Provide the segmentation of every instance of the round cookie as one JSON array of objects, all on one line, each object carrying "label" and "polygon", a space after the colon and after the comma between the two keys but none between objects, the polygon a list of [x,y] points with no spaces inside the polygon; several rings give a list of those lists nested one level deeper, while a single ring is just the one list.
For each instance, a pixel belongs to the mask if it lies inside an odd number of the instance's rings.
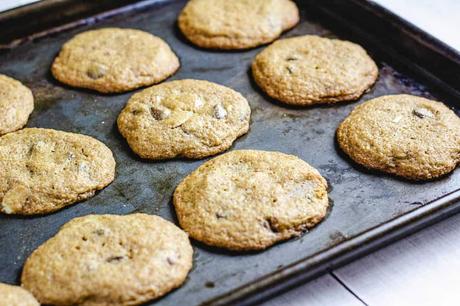
[{"label": "round cookie", "polygon": [[18,286],[9,285],[0,283],[0,306],[39,306],[38,301],[26,290]]},{"label": "round cookie", "polygon": [[42,304],[64,305],[99,306],[110,305],[114,306],[137,305],[159,297],[180,286],[184,281],[192,266],[193,251],[187,234],[170,222],[157,216],[142,214],[134,214],[125,216],[107,215],[91,215],[74,219],[63,226],[55,236],[36,249],[26,261],[21,278],[22,286],[31,291]]},{"label": "round cookie", "polygon": [[64,83],[72,86],[92,89],[105,93],[111,93],[122,92],[157,83],[171,76],[179,67],[179,60],[167,44],[161,39],[146,32],[134,29],[104,28],[80,33],[64,44],[59,54],[53,63],[51,69],[55,78]]},{"label": "round cookie", "polygon": [[248,102],[241,94],[227,87],[206,81],[198,80],[179,80],[165,83],[148,88],[132,96],[119,116],[117,121],[119,130],[133,151],[142,158],[157,160],[177,157],[196,158],[201,158],[219,153],[229,148],[236,138],[246,133],[249,129],[250,109]]},{"label": "round cookie", "polygon": [[343,151],[356,162],[370,169],[374,169],[393,174],[412,180],[426,180],[433,179],[453,171],[460,161],[460,118],[444,104],[423,98],[409,95],[390,95],[376,98],[368,101],[356,107],[352,112],[340,125],[337,131],[338,142]]},{"label": "round cookie", "polygon": [[280,36],[282,32],[294,27],[299,21],[299,13],[297,7],[293,1],[289,0],[192,0],[187,3],[178,18],[178,25],[183,34],[194,44],[204,48],[225,49],[244,49],[254,47],[271,42]]},{"label": "round cookie", "polygon": [[99,141],[88,136],[49,129],[29,128],[0,137],[0,211],[7,214],[29,215],[50,213],[73,203],[92,197],[96,191],[102,189],[113,181],[115,173],[115,161],[109,148]]},{"label": "round cookie", "polygon": [[254,79],[264,92],[273,98],[287,104],[303,106],[354,100],[360,97],[376,80],[378,76],[378,68],[363,48],[356,44],[346,41],[324,38],[317,36],[308,35],[278,40],[258,54],[252,64],[252,71]]},{"label": "round cookie", "polygon": [[174,193],[173,202],[180,225],[193,238],[209,245],[235,250],[262,250],[280,241],[301,235],[305,230],[314,226],[326,216],[328,206],[327,183],[318,171],[297,157],[277,152],[246,150],[238,150],[224,154],[205,163],[185,178],[178,186]]},{"label": "round cookie", "polygon": [[20,129],[26,125],[30,114],[31,114],[34,108],[34,101],[32,93],[30,90],[18,81],[5,75],[0,75],[0,135],[2,135]]}]

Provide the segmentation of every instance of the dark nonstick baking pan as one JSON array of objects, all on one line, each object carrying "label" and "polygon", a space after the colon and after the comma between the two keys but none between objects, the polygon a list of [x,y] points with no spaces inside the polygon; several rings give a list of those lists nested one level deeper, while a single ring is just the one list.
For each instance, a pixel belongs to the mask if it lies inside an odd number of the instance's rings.
[{"label": "dark nonstick baking pan", "polygon": [[228,252],[193,242],[195,251],[194,266],[185,285],[156,302],[162,305],[245,305],[257,302],[336,267],[460,210],[460,170],[432,182],[416,183],[365,170],[354,163],[341,153],[335,142],[335,129],[355,106],[371,98],[387,94],[406,93],[442,100],[458,113],[460,109],[460,55],[453,50],[370,1],[356,0],[313,0],[297,1],[301,11],[301,23],[283,37],[310,34],[347,39],[361,44],[378,63],[380,75],[376,85],[357,102],[318,107],[302,108],[286,107],[270,99],[261,92],[251,79],[250,62],[263,47],[246,51],[224,52],[199,49],[188,43],[177,30],[176,17],[186,1],[56,1],[48,1],[0,14],[0,73],[7,74],[22,81],[34,91],[36,107],[29,122],[28,127],[45,127],[91,135],[107,144],[114,152],[117,162],[117,176],[114,182],[91,199],[46,216],[30,217],[0,216],[0,282],[18,283],[23,263],[33,250],[56,233],[61,225],[73,218],[89,214],[124,214],[139,212],[160,215],[177,223],[171,203],[171,197],[175,187],[184,177],[205,161],[175,160],[160,162],[143,161],[134,155],[118,132],[115,122],[118,114],[132,93],[109,95],[68,87],[54,80],[49,71],[50,64],[64,42],[77,33],[94,28],[113,26],[139,28],[164,38],[181,58],[181,68],[171,79],[197,78],[209,80],[234,88],[247,98],[253,110],[250,133],[236,141],[233,149],[275,150],[296,155],[313,165],[327,178],[331,187],[329,194],[332,205],[329,215],[323,222],[300,238],[281,243],[263,252],[249,253]]}]

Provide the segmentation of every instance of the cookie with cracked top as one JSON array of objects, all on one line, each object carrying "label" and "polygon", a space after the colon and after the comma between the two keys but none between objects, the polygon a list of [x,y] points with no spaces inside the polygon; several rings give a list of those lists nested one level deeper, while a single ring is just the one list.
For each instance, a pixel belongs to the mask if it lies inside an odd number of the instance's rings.
[{"label": "cookie with cracked top", "polygon": [[258,54],[252,62],[252,73],[256,82],[264,92],[273,98],[287,104],[302,106],[349,101],[357,99],[373,85],[378,76],[378,68],[375,63],[361,46],[348,41],[327,38],[311,35],[301,36],[278,40]]},{"label": "cookie with cracked top", "polygon": [[133,214],[124,216],[112,215],[90,215],[74,219],[64,225],[56,235],[37,248],[29,257],[25,263],[21,278],[22,286],[32,292],[42,304],[94,306],[119,306],[138,305],[162,296],[183,284],[192,266],[193,250],[187,234],[172,223],[160,217],[146,214]]},{"label": "cookie with cracked top", "polygon": [[455,113],[442,103],[420,97],[409,95],[387,95],[370,100],[356,107],[346,119],[342,122],[337,130],[337,140],[342,150],[356,162],[368,168],[381,171],[403,177],[410,180],[427,180],[434,179],[453,171],[460,162],[460,119]]},{"label": "cookie with cracked top", "polygon": [[120,114],[117,121],[119,130],[135,153],[143,158],[155,160],[168,159],[177,157],[194,158],[203,158],[227,150],[237,138],[246,133],[249,129],[250,109],[248,102],[241,94],[227,87],[203,80],[180,80],[168,82],[148,88],[132,96]]},{"label": "cookie with cracked top", "polygon": [[318,171],[302,160],[295,156],[277,152],[249,150],[236,150],[217,157],[200,166],[180,183],[174,193],[173,202],[180,225],[193,238],[209,245],[239,251],[262,250],[278,242],[301,235],[305,230],[313,227],[325,217],[328,208],[327,183]]},{"label": "cookie with cracked top", "polygon": [[162,81],[176,72],[180,65],[179,60],[167,43],[160,38],[146,32],[134,29],[110,28],[104,28],[80,33],[65,43],[52,65],[51,70],[55,78],[62,82],[71,86],[92,89],[104,93],[115,93],[129,91],[137,88],[154,84]]},{"label": "cookie with cracked top", "polygon": [[101,142],[89,136],[49,129],[33,128],[27,128],[0,137],[0,211],[7,214],[31,215],[51,213],[73,203],[92,197],[96,191],[102,189],[113,181],[115,174],[115,162],[111,150]]},{"label": "cookie with cracked top", "polygon": [[183,34],[194,44],[204,48],[223,49],[244,49],[254,47],[271,42],[280,36],[282,32],[292,28],[299,22],[299,12],[295,3],[290,0],[191,0],[187,4],[178,17],[178,25]]}]

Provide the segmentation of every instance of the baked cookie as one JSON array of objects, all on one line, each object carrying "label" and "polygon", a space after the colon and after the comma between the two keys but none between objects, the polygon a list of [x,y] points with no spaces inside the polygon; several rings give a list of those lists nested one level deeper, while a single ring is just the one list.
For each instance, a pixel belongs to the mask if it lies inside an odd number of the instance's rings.
[{"label": "baked cookie", "polygon": [[124,216],[108,215],[91,215],[74,219],[63,226],[57,234],[34,251],[26,261],[21,278],[22,286],[31,291],[42,304],[94,306],[120,306],[141,304],[164,295],[183,283],[192,266],[193,251],[187,234],[170,222],[157,216],[142,214],[133,214]]},{"label": "baked cookie", "polygon": [[376,80],[378,76],[378,68],[363,48],[356,44],[343,40],[323,38],[319,36],[308,35],[278,40],[258,54],[252,64],[252,73],[257,84],[271,97],[287,104],[303,106],[315,104],[320,104],[354,100],[360,97]]},{"label": "baked cookie", "polygon": [[7,214],[29,215],[50,213],[71,204],[88,198],[94,195],[96,191],[103,188],[113,181],[115,173],[115,161],[109,148],[99,141],[88,136],[49,129],[29,128],[0,137],[0,211]]},{"label": "baked cookie", "polygon": [[453,171],[460,161],[460,118],[444,104],[423,98],[409,95],[390,95],[376,98],[368,101],[356,107],[352,112],[340,125],[337,131],[338,142],[343,151],[355,161],[365,167],[397,175],[412,180],[424,180],[433,179]]},{"label": "baked cookie", "polygon": [[179,67],[179,60],[167,44],[161,39],[146,32],[134,29],[104,28],[80,33],[64,44],[59,54],[53,63],[51,69],[55,78],[64,83],[72,86],[92,89],[105,93],[111,93],[122,92],[157,83],[171,76]]},{"label": "baked cookie", "polygon": [[299,13],[297,7],[293,1],[288,0],[190,0],[181,13],[178,18],[178,25],[183,34],[194,44],[204,48],[225,49],[242,49],[254,47],[271,42],[280,36],[282,32],[294,27],[299,21]]},{"label": "baked cookie", "polygon": [[0,306],[39,306],[38,301],[26,290],[18,286],[14,286],[0,283]]},{"label": "baked cookie", "polygon": [[246,133],[249,129],[250,109],[247,101],[241,94],[227,87],[206,81],[198,80],[180,80],[168,82],[148,88],[132,96],[118,118],[118,128],[122,135],[126,138],[129,145],[136,154],[143,158],[158,160],[177,157],[196,158],[201,158],[219,153],[229,148],[236,138]]},{"label": "baked cookie", "polygon": [[328,206],[327,183],[318,171],[299,158],[284,153],[249,150],[238,150],[224,154],[205,163],[183,180],[175,190],[173,200],[180,226],[195,239],[210,245],[235,250],[262,250],[280,241],[301,235],[305,230],[314,226],[325,217]]},{"label": "baked cookie", "polygon": [[26,125],[30,114],[31,114],[34,108],[34,101],[32,93],[30,90],[18,81],[5,75],[0,75],[0,135],[2,135],[20,129]]}]

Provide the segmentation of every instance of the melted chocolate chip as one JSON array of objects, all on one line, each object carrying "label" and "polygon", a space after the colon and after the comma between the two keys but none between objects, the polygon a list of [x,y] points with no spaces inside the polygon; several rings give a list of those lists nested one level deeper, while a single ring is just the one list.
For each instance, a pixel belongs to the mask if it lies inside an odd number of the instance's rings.
[{"label": "melted chocolate chip", "polygon": [[91,65],[88,69],[86,73],[90,78],[95,80],[98,79],[102,78],[106,73],[107,72],[105,67],[100,65]]},{"label": "melted chocolate chip", "polygon": [[220,104],[218,104],[214,106],[214,116],[218,119],[223,119],[227,116],[227,112],[224,107]]},{"label": "melted chocolate chip", "polygon": [[413,114],[422,119],[425,118],[434,118],[434,114],[429,110],[425,108],[421,107],[420,107],[413,110]]},{"label": "melted chocolate chip", "polygon": [[277,225],[277,221],[276,218],[270,217],[268,217],[264,219],[264,224],[263,222],[264,227],[270,230],[274,233],[279,233],[279,229]]},{"label": "melted chocolate chip", "polygon": [[124,259],[124,256],[112,256],[108,258],[105,260],[109,263],[116,262],[118,262]]},{"label": "melted chocolate chip", "polygon": [[175,261],[169,257],[167,257],[167,260],[168,264],[173,265],[175,264]]},{"label": "melted chocolate chip", "polygon": [[169,115],[167,112],[157,108],[153,107],[151,107],[150,110],[150,112],[152,116],[155,120],[162,120],[166,119]]}]

